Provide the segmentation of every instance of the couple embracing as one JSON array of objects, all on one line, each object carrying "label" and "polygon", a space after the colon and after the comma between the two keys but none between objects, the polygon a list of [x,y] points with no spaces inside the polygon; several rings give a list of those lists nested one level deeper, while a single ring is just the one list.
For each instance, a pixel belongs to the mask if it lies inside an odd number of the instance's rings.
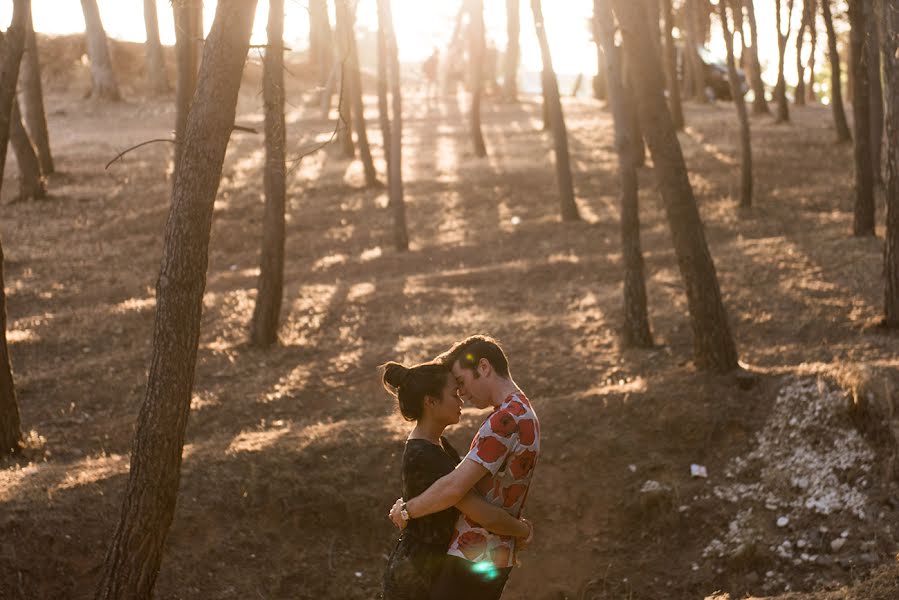
[{"label": "couple embracing", "polygon": [[[384,579],[384,600],[499,600],[518,553],[532,541],[533,526],[521,517],[540,447],[539,424],[531,403],[512,379],[506,354],[494,339],[478,335],[463,340],[432,361],[410,367],[394,363],[384,365],[383,384],[397,399],[402,416],[416,424],[407,439],[403,456],[403,495],[390,510],[390,518],[403,532],[389,558]],[[442,434],[446,427],[459,422],[463,403],[491,411],[474,437],[466,455],[461,457]]]}]

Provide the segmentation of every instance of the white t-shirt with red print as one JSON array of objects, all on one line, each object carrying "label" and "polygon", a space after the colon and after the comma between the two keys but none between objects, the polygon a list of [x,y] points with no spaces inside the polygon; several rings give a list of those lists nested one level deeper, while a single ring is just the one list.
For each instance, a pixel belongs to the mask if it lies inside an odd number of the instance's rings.
[{"label": "white t-shirt with red print", "polygon": [[[470,449],[465,459],[475,461],[490,471],[474,487],[488,502],[501,507],[517,518],[521,515],[540,449],[539,422],[531,404],[522,392],[516,391],[509,395],[501,405],[486,419],[473,439]],[[515,538],[491,533],[462,514],[457,520],[449,548],[448,554],[476,562],[490,561],[496,568],[512,567],[515,563]]]}]

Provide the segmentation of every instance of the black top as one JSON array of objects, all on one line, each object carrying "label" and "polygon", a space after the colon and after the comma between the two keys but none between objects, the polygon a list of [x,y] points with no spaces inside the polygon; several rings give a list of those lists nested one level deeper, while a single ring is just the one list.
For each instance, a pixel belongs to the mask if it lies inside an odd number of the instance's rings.
[{"label": "black top", "polygon": [[[445,437],[440,437],[441,447],[422,439],[409,439],[406,443],[403,458],[403,499],[408,500],[421,494],[438,479],[454,470],[461,459],[458,453]],[[411,520],[407,527],[407,535],[411,535],[423,542],[443,545],[448,548],[459,511],[453,507],[434,514]]]}]

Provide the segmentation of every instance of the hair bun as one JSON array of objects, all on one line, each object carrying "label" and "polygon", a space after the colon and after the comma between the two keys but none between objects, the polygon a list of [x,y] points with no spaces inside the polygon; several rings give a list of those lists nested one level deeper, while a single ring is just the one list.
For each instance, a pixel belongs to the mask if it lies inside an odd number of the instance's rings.
[{"label": "hair bun", "polygon": [[410,369],[396,362],[390,362],[385,364],[384,369],[383,381],[392,387],[398,389],[404,385],[408,379],[410,371]]}]

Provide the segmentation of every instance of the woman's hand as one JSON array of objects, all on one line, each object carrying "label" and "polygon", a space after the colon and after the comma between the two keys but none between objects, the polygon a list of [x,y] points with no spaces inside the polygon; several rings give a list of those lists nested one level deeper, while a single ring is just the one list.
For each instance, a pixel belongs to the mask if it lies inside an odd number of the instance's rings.
[{"label": "woman's hand", "polygon": [[533,523],[526,519],[522,518],[520,520],[527,525],[528,529],[528,533],[527,537],[521,538],[522,537],[517,538],[517,542],[516,547],[519,550],[525,550],[529,547],[533,540],[534,530]]},{"label": "woman's hand", "polygon": [[403,498],[398,498],[392,507],[388,515],[396,527],[402,530],[407,526],[408,522],[402,515],[401,512],[404,502]]}]

